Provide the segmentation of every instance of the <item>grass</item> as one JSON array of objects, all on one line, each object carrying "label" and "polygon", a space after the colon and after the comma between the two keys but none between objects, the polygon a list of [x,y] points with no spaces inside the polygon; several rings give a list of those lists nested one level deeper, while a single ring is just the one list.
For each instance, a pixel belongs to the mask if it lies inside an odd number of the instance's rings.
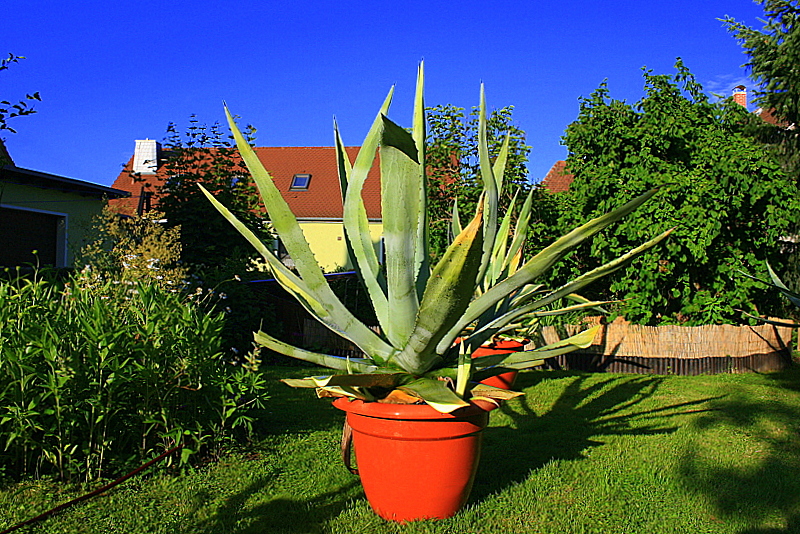
[{"label": "grass", "polygon": [[[800,370],[792,369],[781,373],[687,377],[535,372],[521,374],[519,385],[528,393],[492,413],[490,427],[485,431],[483,456],[469,505],[453,519],[398,525],[381,520],[370,511],[357,478],[345,471],[338,456],[342,414],[309,393],[275,384],[268,410],[260,420],[260,440],[255,445],[178,476],[157,469],[27,530],[51,533],[360,533],[724,533],[757,534],[800,532]],[[83,489],[47,481],[8,483],[0,489],[0,530],[76,496]],[[269,377],[306,374],[295,368],[270,370]]]}]

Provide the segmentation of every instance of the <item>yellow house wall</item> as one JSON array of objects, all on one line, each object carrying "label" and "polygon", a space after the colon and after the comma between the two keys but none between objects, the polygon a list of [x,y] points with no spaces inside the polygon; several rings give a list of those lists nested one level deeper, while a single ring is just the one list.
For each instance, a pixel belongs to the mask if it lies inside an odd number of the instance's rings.
[{"label": "yellow house wall", "polygon": [[82,247],[86,245],[92,236],[92,218],[101,213],[104,203],[102,199],[71,193],[19,184],[0,182],[0,203],[6,206],[66,215],[66,266],[72,266]]},{"label": "yellow house wall", "polygon": [[[339,270],[349,270],[355,267],[348,261],[346,243],[342,223],[338,221],[299,221],[302,230],[317,261],[325,272],[333,272]],[[369,227],[374,247],[380,258],[380,242],[382,234],[382,222],[370,222]]]}]

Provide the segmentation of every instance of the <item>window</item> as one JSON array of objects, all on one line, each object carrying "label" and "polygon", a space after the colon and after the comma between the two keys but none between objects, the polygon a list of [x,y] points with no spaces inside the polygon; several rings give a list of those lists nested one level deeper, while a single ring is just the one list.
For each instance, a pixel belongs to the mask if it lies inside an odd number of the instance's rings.
[{"label": "window", "polygon": [[290,190],[308,190],[311,177],[311,174],[295,174],[292,179]]},{"label": "window", "polygon": [[[28,209],[4,205],[0,209],[0,265],[10,267],[27,264],[60,267],[66,266],[67,225],[67,214]],[[34,249],[37,253],[33,254]]]}]

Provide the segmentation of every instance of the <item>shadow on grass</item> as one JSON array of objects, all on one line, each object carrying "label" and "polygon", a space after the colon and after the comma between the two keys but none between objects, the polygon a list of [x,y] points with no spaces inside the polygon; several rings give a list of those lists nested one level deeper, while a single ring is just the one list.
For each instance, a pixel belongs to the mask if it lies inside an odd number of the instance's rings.
[{"label": "shadow on grass", "polygon": [[248,501],[255,500],[273,484],[271,477],[264,477],[226,500],[224,505],[219,508],[210,521],[204,525],[203,531],[208,533],[253,534],[269,533],[281,534],[317,532],[322,524],[341,513],[347,505],[358,493],[355,488],[361,484],[356,479],[332,490],[305,498],[295,499],[283,496],[248,505]]},{"label": "shadow on grass", "polygon": [[[224,503],[215,510],[213,516],[201,523],[201,531],[216,534],[220,533],[241,534],[318,532],[324,523],[341,513],[352,500],[363,496],[360,480],[347,474],[341,466],[342,480],[326,480],[320,487],[304,486],[299,492],[295,481],[284,480],[292,487],[281,487],[284,474],[280,467],[274,467],[269,473],[257,478],[243,489],[225,498]],[[314,390],[292,388],[280,382],[280,378],[300,378],[321,373],[321,368],[288,367],[267,369],[265,376],[270,383],[269,392],[270,398],[254,424],[255,436],[264,440],[250,450],[263,449],[265,458],[280,453],[272,447],[273,439],[283,440],[290,435],[295,435],[289,440],[306,439],[298,436],[332,432],[340,434],[344,413],[332,406],[329,399],[317,399]],[[199,532],[190,527],[186,532]],[[308,469],[314,469],[312,461]],[[200,495],[199,502],[205,501]]]},{"label": "shadow on grass", "polygon": [[[542,373],[523,373],[515,389],[525,389],[527,395],[499,408],[500,413],[510,419],[510,424],[502,427],[490,427],[485,430],[482,456],[472,495],[472,501],[480,500],[509,486],[527,480],[531,471],[540,468],[550,461],[556,459],[570,460],[584,457],[587,450],[603,444],[605,436],[672,434],[678,427],[662,425],[664,417],[678,414],[708,401],[708,399],[653,409],[637,409],[643,401],[653,395],[664,379],[660,377],[630,376],[605,377],[599,380],[589,373],[549,371]],[[553,378],[570,381],[555,401],[537,415],[536,388],[540,382]],[[648,423],[649,418],[658,419],[659,423]]]},{"label": "shadow on grass", "polygon": [[341,426],[343,418],[341,412],[331,406],[331,402],[325,399],[317,399],[314,390],[292,388],[280,382],[280,378],[300,378],[322,373],[322,368],[307,368],[291,367],[287,368],[273,368],[264,373],[269,385],[268,393],[269,397],[264,409],[259,411],[254,422],[254,433],[257,438],[273,435],[313,432]]},{"label": "shadow on grass", "polygon": [[[704,432],[696,450],[689,453],[682,460],[680,470],[684,485],[690,490],[704,495],[710,500],[720,515],[751,525],[738,534],[755,534],[800,533],[800,432],[800,399],[796,393],[800,391],[800,373],[796,368],[763,376],[767,379],[767,387],[759,389],[741,389],[713,403],[714,411],[703,415],[695,423],[698,429]],[[732,440],[737,447],[737,453],[719,454],[730,446]],[[713,442],[714,435],[721,435],[728,443]]]}]

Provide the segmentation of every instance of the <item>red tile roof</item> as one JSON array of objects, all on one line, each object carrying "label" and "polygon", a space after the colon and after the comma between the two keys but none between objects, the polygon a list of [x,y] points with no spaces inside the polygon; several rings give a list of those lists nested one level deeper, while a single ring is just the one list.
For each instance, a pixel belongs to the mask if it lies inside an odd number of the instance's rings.
[{"label": "red tile roof", "polygon": [[560,160],[555,163],[542,181],[543,186],[551,193],[559,193],[568,191],[570,185],[574,179],[574,175],[570,174],[566,171],[566,161]]},{"label": "red tile roof", "polygon": [[758,108],[754,113],[760,118],[764,121],[772,125],[786,127],[786,124],[780,121],[775,117],[774,113],[774,109],[770,109]]},{"label": "red tile roof", "polygon": [[[335,149],[331,147],[256,147],[255,151],[265,168],[272,176],[276,185],[298,219],[342,219],[342,206]],[[163,166],[156,175],[142,175],[140,180],[134,179],[131,172],[133,156],[114,183],[113,187],[131,192],[131,198],[116,200],[111,204],[121,213],[130,214],[136,213],[143,191],[153,191],[153,199],[157,201],[158,189],[165,179]],[[370,171],[362,192],[367,212],[368,219],[380,219],[380,187],[378,157],[376,163]],[[289,190],[294,174],[311,174],[308,190],[298,191]],[[359,147],[347,147],[346,151],[351,161],[355,160]]]}]

